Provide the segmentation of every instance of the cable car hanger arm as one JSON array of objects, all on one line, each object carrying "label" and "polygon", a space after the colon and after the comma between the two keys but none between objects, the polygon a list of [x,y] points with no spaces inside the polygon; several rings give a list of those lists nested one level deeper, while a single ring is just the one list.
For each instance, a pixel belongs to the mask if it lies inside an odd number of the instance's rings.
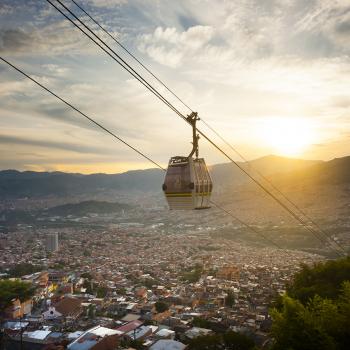
[{"label": "cable car hanger arm", "polygon": [[199,136],[197,133],[196,122],[200,120],[200,119],[197,112],[193,112],[189,115],[188,115],[186,119],[188,123],[192,126],[192,130],[193,142],[192,140],[193,147],[191,152],[188,157],[189,158],[191,158],[195,153],[197,159],[199,154],[198,145]]}]

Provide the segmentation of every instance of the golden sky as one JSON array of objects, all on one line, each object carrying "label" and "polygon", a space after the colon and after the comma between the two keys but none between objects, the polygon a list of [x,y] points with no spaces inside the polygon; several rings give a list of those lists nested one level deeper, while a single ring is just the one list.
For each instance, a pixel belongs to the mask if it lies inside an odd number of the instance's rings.
[{"label": "golden sky", "polygon": [[[210,2],[203,0],[182,1],[80,0],[81,4],[98,19],[167,84],[208,123],[250,160],[269,154],[310,159],[329,159],[349,155],[350,145],[350,45],[350,6],[348,1],[325,1],[307,0],[278,2],[270,0],[220,1]],[[45,2],[29,2],[22,0],[3,0],[0,5],[0,55],[32,74],[51,89],[106,126],[159,163],[165,166],[172,155],[187,155],[191,147],[191,131],[185,123],[110,59],[95,47]],[[41,170],[90,173],[99,172],[113,173],[134,169],[154,167],[132,151],[97,129],[75,113],[0,62],[0,169]],[[204,140],[200,140],[200,154],[211,164],[227,161]],[[189,112],[149,75],[141,70],[142,74],[166,95],[183,114]],[[241,160],[200,122],[199,127],[232,155],[234,159]]]}]

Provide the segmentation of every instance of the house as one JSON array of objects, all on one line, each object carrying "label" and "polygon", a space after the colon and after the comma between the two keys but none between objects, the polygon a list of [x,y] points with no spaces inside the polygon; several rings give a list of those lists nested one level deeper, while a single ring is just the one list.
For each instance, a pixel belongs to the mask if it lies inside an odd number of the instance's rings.
[{"label": "house", "polygon": [[45,321],[46,320],[58,320],[63,318],[63,315],[56,310],[55,307],[49,307],[49,309],[42,314]]},{"label": "house", "polygon": [[60,301],[54,306],[49,307],[49,309],[43,313],[43,318],[46,320],[59,320],[69,318],[75,319],[80,316],[83,311],[83,307],[81,302],[79,299],[66,297]]},{"label": "house", "polygon": [[205,336],[210,334],[214,332],[212,330],[198,327],[192,327],[191,329],[187,330],[184,334],[185,337],[190,340],[200,336]]},{"label": "house", "polygon": [[136,321],[134,320],[139,320],[141,317],[141,315],[135,314],[130,314],[132,313],[128,314],[121,319],[121,321],[127,322]]},{"label": "house", "polygon": [[6,348],[11,349],[29,349],[33,350],[52,349],[63,349],[62,344],[64,340],[63,334],[58,332],[53,332],[49,330],[43,329],[39,329],[31,331],[24,331],[21,337],[21,333],[19,332],[11,334],[6,341]]},{"label": "house", "polygon": [[119,338],[123,333],[117,330],[106,328],[101,326],[97,326],[88,330],[82,334],[67,346],[67,350],[115,350],[119,342]]},{"label": "house", "polygon": [[125,335],[133,340],[142,340],[146,338],[148,336],[152,334],[152,328],[148,326],[139,326],[141,327],[135,328],[135,329],[130,331],[127,333]]},{"label": "house", "polygon": [[174,340],[175,336],[175,331],[169,329],[163,328],[162,329],[158,331],[155,335],[158,339],[170,339]]},{"label": "house", "polygon": [[55,305],[55,310],[62,314],[65,318],[69,317],[75,319],[83,312],[82,303],[79,299],[75,298],[67,297],[62,299],[59,303]]},{"label": "house", "polygon": [[123,333],[127,333],[134,330],[139,327],[143,324],[143,322],[138,320],[133,321],[129,322],[128,323],[116,329],[119,331]]},{"label": "house", "polygon": [[4,311],[4,317],[10,319],[22,318],[25,315],[27,315],[31,313],[33,305],[33,303],[32,299],[28,299],[28,300],[22,302],[17,298],[16,298],[11,301],[11,305],[7,307]]},{"label": "house", "polygon": [[150,346],[149,350],[183,350],[187,348],[187,345],[184,344],[178,341],[170,340],[166,339],[162,339],[157,341],[152,345]]}]

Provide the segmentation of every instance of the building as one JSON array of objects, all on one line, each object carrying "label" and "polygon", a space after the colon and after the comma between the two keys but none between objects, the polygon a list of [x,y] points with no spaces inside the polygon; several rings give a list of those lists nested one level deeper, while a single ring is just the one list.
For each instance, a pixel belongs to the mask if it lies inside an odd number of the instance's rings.
[{"label": "building", "polygon": [[88,330],[78,337],[78,338],[68,345],[67,349],[70,350],[116,350],[118,343],[118,339],[123,333],[117,330],[107,328],[100,326],[95,327]]},{"label": "building", "polygon": [[75,298],[65,297],[54,306],[49,307],[47,311],[43,313],[44,320],[63,320],[68,318],[72,319],[76,319],[82,314],[83,310],[82,303],[79,299]]},{"label": "building", "polygon": [[183,350],[187,348],[188,347],[184,344],[178,341],[170,340],[157,340],[152,346],[151,344],[150,350]]},{"label": "building", "polygon": [[12,319],[21,318],[31,313],[33,305],[33,303],[32,299],[28,299],[28,300],[22,302],[17,298],[16,298],[11,301],[10,307],[9,305],[4,311],[4,314],[5,318]]},{"label": "building", "polygon": [[240,272],[238,268],[234,266],[222,266],[218,271],[216,275],[217,278],[221,279],[230,280],[234,280],[238,281],[240,277]]},{"label": "building", "polygon": [[46,237],[46,248],[47,252],[53,252],[58,250],[58,233],[54,233],[52,234],[48,234]]}]

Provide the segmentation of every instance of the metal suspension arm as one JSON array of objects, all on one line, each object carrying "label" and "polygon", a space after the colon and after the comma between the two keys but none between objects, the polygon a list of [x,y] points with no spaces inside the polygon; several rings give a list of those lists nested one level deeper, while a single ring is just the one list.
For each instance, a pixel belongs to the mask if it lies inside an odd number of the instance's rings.
[{"label": "metal suspension arm", "polygon": [[198,158],[198,152],[199,154],[198,145],[199,135],[197,135],[196,130],[196,122],[200,119],[197,112],[192,112],[191,114],[186,117],[187,121],[191,124],[192,128],[192,132],[193,142],[192,140],[193,147],[191,152],[188,157],[190,158],[191,157],[195,154],[196,154],[196,158]]}]

